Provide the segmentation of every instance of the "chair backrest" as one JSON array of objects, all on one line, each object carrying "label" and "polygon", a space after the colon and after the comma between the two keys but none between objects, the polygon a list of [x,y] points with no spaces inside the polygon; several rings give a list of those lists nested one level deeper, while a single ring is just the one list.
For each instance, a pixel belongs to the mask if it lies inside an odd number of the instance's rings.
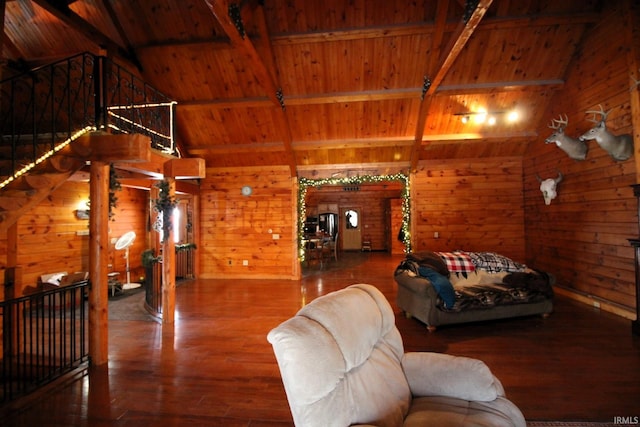
[{"label": "chair backrest", "polygon": [[372,285],[358,284],[320,297],[301,309],[294,317],[282,323],[268,334],[268,340],[273,346],[294,421],[297,426],[314,427],[347,426],[353,424],[374,424],[378,426],[401,426],[409,406],[411,397],[407,381],[402,370],[401,362],[404,351],[401,335],[395,325],[394,313],[384,295]]}]

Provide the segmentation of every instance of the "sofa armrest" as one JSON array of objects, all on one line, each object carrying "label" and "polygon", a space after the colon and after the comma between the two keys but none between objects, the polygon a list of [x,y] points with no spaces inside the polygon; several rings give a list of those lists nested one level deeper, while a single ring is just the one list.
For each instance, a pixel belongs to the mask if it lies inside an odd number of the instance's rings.
[{"label": "sofa armrest", "polygon": [[430,352],[407,352],[403,357],[402,366],[413,396],[446,396],[471,401],[483,401],[487,402],[495,400],[499,396],[504,396],[504,390],[501,383],[492,373],[485,363],[477,359]]}]

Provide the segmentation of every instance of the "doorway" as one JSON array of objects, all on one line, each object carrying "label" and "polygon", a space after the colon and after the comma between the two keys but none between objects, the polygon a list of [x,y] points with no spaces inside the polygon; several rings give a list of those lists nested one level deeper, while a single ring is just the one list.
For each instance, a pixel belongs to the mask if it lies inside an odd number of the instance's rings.
[{"label": "doorway", "polygon": [[361,226],[362,222],[360,214],[360,209],[356,208],[343,208],[341,216],[342,218],[341,224],[342,244],[342,250],[361,250],[362,235]]}]

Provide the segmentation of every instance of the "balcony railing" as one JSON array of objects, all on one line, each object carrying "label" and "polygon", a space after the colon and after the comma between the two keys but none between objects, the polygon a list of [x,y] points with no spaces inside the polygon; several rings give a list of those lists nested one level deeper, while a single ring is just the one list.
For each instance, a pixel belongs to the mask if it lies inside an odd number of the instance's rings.
[{"label": "balcony railing", "polygon": [[114,133],[138,133],[150,137],[152,147],[172,155],[177,155],[174,139],[175,102],[108,58],[87,53],[83,53],[5,80],[0,81],[0,130],[2,138],[0,145],[0,176],[9,177],[38,162],[60,144],[73,139],[83,132],[108,128]]},{"label": "balcony railing", "polygon": [[71,285],[15,299],[0,302],[0,314],[2,321],[2,346],[0,403],[4,403],[27,394],[88,362],[88,312],[86,298],[89,282],[85,280]]}]

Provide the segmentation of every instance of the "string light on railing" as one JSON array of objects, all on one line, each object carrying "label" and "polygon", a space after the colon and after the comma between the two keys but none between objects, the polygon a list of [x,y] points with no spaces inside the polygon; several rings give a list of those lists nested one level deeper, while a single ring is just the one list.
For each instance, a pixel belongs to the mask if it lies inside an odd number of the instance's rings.
[{"label": "string light on railing", "polygon": [[90,131],[94,131],[97,129],[92,126],[88,126],[73,134],[63,142],[47,152],[34,161],[24,166],[6,179],[0,183],[0,188],[4,187],[14,180],[18,178],[26,173],[37,165],[43,162],[56,153],[84,134]]}]

